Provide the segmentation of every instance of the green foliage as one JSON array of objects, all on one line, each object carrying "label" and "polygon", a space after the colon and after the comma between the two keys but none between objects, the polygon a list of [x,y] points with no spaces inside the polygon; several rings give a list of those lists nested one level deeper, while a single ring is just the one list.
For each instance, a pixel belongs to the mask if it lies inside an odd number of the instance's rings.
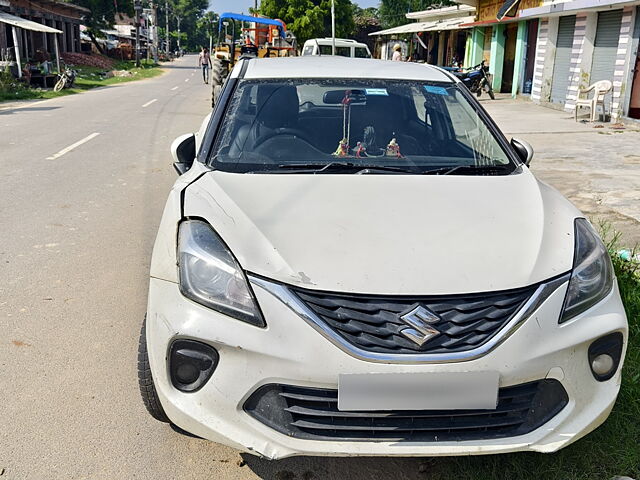
[{"label": "green foliage", "polygon": [[382,27],[386,29],[409,23],[410,21],[406,18],[406,14],[410,12],[420,11],[432,8],[437,8],[452,5],[454,4],[448,0],[381,0],[379,11],[379,18]]},{"label": "green foliage", "polygon": [[204,19],[216,14],[212,12],[204,12],[209,4],[208,0],[170,0],[166,2],[159,1],[158,5],[158,32],[160,38],[166,39],[166,30],[167,8],[168,6],[168,13],[171,47],[172,51],[177,48],[178,26],[180,30],[180,44],[181,48],[190,51],[196,51],[202,46],[209,43],[207,29],[203,29]]},{"label": "green foliage", "polygon": [[13,77],[8,67],[0,70],[0,101],[22,100],[23,99],[37,98],[35,95],[33,90],[28,88],[24,83]]},{"label": "green foliage", "polygon": [[[262,0],[260,6],[260,13],[270,18],[283,20],[296,37],[300,45],[310,38],[327,37],[331,35],[331,0]],[[351,0],[335,0],[336,32],[336,37],[350,38],[354,32],[355,26],[353,15],[354,11],[354,6]]]},{"label": "green foliage", "polygon": [[83,23],[87,28],[87,33],[93,41],[100,52],[103,52],[102,46],[95,40],[105,36],[100,30],[112,29],[115,21],[115,17],[117,12],[125,13],[131,16],[134,15],[133,6],[133,0],[120,0],[120,2],[112,0],[73,0],[75,4],[89,9],[91,11],[84,15]]},{"label": "green foliage", "polygon": [[37,88],[29,88],[22,82],[15,79],[7,72],[0,72],[0,101],[7,101],[29,99],[46,99],[78,93],[97,87],[110,85],[153,77],[161,74],[162,70],[151,61],[142,60],[139,68],[135,67],[135,61],[117,61],[113,68],[115,70],[126,70],[131,72],[131,76],[115,76],[107,78],[103,69],[97,67],[79,66],[73,67],[79,72],[73,88],[63,90],[59,92]]},{"label": "green foliage", "polygon": [[209,41],[210,35],[213,39],[213,43],[215,44],[218,34],[218,25],[219,17],[217,13],[210,11],[208,11],[197,20],[194,34],[189,40],[189,44],[193,46],[192,50],[198,50],[202,47],[209,47]]},{"label": "green foliage", "polygon": [[378,9],[374,7],[370,7],[363,9],[356,5],[354,7],[354,11],[353,15],[355,27],[353,37],[355,40],[368,44],[371,51],[375,50],[374,49],[375,40],[368,36],[371,33],[380,30],[380,26],[379,13]]}]

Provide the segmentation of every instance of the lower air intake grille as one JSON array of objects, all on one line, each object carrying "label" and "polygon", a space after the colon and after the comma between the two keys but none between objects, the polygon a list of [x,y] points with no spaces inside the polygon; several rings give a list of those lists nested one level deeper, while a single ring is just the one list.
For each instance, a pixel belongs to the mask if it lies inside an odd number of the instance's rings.
[{"label": "lower air intake grille", "polygon": [[498,406],[495,410],[415,411],[339,411],[337,407],[338,394],[337,390],[304,387],[276,384],[265,385],[254,392],[244,405],[244,411],[262,423],[286,435],[302,439],[352,441],[407,441],[426,442],[479,440],[512,437],[528,433],[542,426],[562,410],[568,402],[568,395],[559,381],[547,379],[499,389]]}]

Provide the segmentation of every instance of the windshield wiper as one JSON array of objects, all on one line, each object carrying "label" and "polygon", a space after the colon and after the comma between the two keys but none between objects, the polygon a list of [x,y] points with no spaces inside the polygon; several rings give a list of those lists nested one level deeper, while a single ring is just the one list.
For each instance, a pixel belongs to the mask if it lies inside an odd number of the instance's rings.
[{"label": "windshield wiper", "polygon": [[277,168],[284,170],[291,170],[292,173],[323,173],[339,171],[344,171],[358,174],[367,173],[370,171],[378,171],[404,173],[410,173],[415,174],[420,172],[414,169],[407,168],[373,164],[363,164],[351,162],[332,162],[326,163],[284,164],[280,164]]},{"label": "windshield wiper", "polygon": [[453,173],[468,174],[485,175],[500,174],[511,170],[508,165],[487,165],[483,166],[467,165],[460,165],[456,166],[438,168],[424,171],[423,175],[448,175]]}]

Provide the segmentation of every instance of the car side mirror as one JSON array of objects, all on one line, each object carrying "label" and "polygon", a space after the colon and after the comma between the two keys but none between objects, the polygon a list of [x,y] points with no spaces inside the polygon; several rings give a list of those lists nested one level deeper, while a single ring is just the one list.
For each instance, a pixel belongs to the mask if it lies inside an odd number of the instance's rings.
[{"label": "car side mirror", "polygon": [[515,138],[512,138],[510,143],[516,153],[522,162],[523,162],[528,168],[530,164],[533,157],[534,152],[532,146],[527,142],[523,140]]},{"label": "car side mirror", "polygon": [[196,154],[196,143],[195,134],[192,133],[188,134],[184,134],[176,138],[171,145],[171,153],[174,160],[174,168],[179,175],[186,173],[191,167],[194,161]]}]

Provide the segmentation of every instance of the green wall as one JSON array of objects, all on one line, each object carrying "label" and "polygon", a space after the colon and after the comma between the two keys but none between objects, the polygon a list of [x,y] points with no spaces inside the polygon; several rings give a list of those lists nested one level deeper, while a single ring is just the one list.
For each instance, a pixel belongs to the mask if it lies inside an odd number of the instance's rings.
[{"label": "green wall", "polygon": [[504,58],[504,50],[505,40],[504,31],[505,27],[504,24],[494,24],[491,43],[490,64],[490,72],[493,76],[492,87],[495,92],[500,92],[502,82],[502,78]]}]

